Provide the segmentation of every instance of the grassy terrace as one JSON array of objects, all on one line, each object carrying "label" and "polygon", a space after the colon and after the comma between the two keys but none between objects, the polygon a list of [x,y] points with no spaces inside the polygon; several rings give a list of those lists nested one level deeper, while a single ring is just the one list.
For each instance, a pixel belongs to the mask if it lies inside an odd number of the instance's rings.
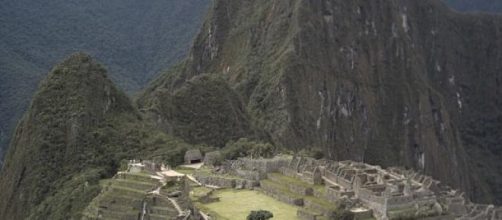
[{"label": "grassy terrace", "polygon": [[287,183],[305,187],[309,187],[314,189],[315,190],[320,192],[324,192],[325,190],[325,186],[323,185],[313,185],[296,178],[287,176],[279,173],[271,173],[267,175],[269,176],[269,177],[278,179],[279,180]]},{"label": "grassy terrace", "polygon": [[313,185],[305,182],[299,179],[287,176],[277,173],[272,173],[268,175],[270,179],[262,180],[261,183],[267,185],[271,186],[285,194],[286,194],[294,198],[302,198],[307,201],[317,204],[327,210],[331,210],[336,211],[337,204],[331,203],[325,199],[319,198],[312,196],[303,196],[291,191],[287,185],[294,185],[313,188],[315,191],[324,192],[325,190],[324,185]]},{"label": "grassy terrace", "polygon": [[[151,178],[151,175],[147,173],[123,173],[120,178],[114,178],[101,181],[100,183],[103,188],[102,192],[92,201],[84,212],[85,219],[95,219],[99,212],[102,214],[102,219],[128,219],[131,217],[136,217],[140,211],[142,202],[145,199],[148,192],[159,186],[159,181]],[[168,211],[170,207],[152,207],[152,209],[164,213]],[[153,213],[156,215],[165,219],[169,217],[158,213]]]},{"label": "grassy terrace", "polygon": [[199,174],[208,176],[219,177],[226,179],[233,179],[240,180],[244,180],[244,179],[238,176],[226,174],[216,174],[212,173],[211,169],[210,169],[206,167],[202,167],[199,169],[194,169],[183,167],[179,167],[174,170],[176,171],[183,174],[190,175]]},{"label": "grassy terrace", "polygon": [[195,201],[202,197],[206,196],[208,194],[212,191],[212,189],[205,187],[193,187],[191,192],[190,193],[190,198]]},{"label": "grassy terrace", "polygon": [[266,186],[270,186],[277,190],[279,190],[281,193],[289,196],[296,199],[298,199],[304,197],[294,192],[291,192],[288,187],[284,184],[279,183],[271,180],[266,179],[261,181],[261,184]]},{"label": "grassy terrace", "polygon": [[286,220],[298,220],[296,215],[298,208],[294,206],[283,203],[261,193],[256,191],[246,190],[220,190],[215,192],[215,196],[220,198],[221,201],[207,204],[197,204],[204,211],[209,212],[212,216],[216,216],[218,220],[246,219],[247,215],[253,210],[258,210],[262,209],[271,211],[274,215],[273,219]]}]

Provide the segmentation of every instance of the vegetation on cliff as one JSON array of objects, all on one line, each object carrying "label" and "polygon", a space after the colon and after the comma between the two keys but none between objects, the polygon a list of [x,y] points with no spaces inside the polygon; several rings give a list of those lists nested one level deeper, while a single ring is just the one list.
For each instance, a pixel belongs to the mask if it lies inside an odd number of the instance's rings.
[{"label": "vegetation on cliff", "polygon": [[[501,124],[500,68],[502,20],[496,16],[457,13],[449,10],[438,1],[429,0],[377,1],[267,1],[215,0],[210,15],[204,24],[187,59],[158,78],[139,96],[137,103],[139,110],[112,83],[103,67],[85,54],[74,55],[53,69],[36,94],[28,111],[18,125],[0,177],[0,219],[64,219],[79,218],[83,209],[100,192],[99,180],[112,177],[124,159],[147,158],[162,160],[174,166],[182,162],[185,150],[195,147],[205,149],[223,148],[221,152],[230,158],[240,155],[269,155],[276,150],[269,142],[292,151],[340,160],[348,159],[386,166],[397,165],[416,169],[469,193],[478,202],[501,202],[502,177],[500,140]],[[0,138],[6,133],[0,129]]]},{"label": "vegetation on cliff", "polygon": [[85,51],[103,62],[110,71],[110,77],[115,84],[130,94],[141,89],[162,70],[177,62],[184,57],[195,35],[206,12],[210,0],[151,0],[147,1],[129,0],[109,0],[105,1],[95,0],[84,1],[72,0],[55,0],[47,1],[27,0],[5,1],[0,8],[0,19],[2,26],[0,30],[0,162],[3,157],[2,151],[6,150],[8,143],[17,123],[27,108],[40,80],[44,78],[51,67],[68,55],[77,51]]},{"label": "vegetation on cliff", "polygon": [[100,192],[99,180],[114,175],[123,159],[140,158],[156,158],[174,164],[181,162],[172,155],[181,154],[192,146],[155,130],[143,121],[126,96],[115,87],[107,76],[104,68],[88,56],[83,54],[75,54],[53,69],[41,85],[29,109],[18,126],[10,149],[0,176],[0,219],[78,219],[82,210]]},{"label": "vegetation on cliff", "polygon": [[[500,202],[500,184],[502,174],[494,164],[502,158],[495,137],[485,138],[490,128],[500,128],[497,121],[488,126],[482,122],[500,111],[497,85],[500,77],[497,70],[502,26],[500,17],[481,14],[462,14],[451,11],[439,1],[264,1],[242,1],[216,0],[211,12],[195,42],[189,56],[181,65],[157,79],[139,99],[140,106],[153,118],[159,127],[168,126],[178,119],[161,118],[166,113],[157,106],[172,105],[169,95],[202,76],[222,79],[242,101],[250,125],[264,129],[274,144],[298,151],[307,148],[321,150],[327,157],[338,160],[348,159],[386,166],[400,165],[422,171],[446,183],[462,189],[478,202]],[[474,127],[481,129],[479,133],[472,132]]]}]

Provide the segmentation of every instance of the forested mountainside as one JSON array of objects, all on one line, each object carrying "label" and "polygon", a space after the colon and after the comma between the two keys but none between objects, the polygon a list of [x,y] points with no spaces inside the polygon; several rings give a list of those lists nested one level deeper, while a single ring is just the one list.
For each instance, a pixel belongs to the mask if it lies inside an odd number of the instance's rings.
[{"label": "forested mountainside", "polygon": [[0,176],[0,219],[78,219],[82,211],[100,190],[99,181],[114,174],[124,159],[156,158],[175,166],[187,148],[220,147],[244,137],[268,141],[288,151],[327,157],[336,160],[349,159],[384,166],[402,166],[422,172],[464,191],[476,202],[502,204],[502,198],[502,138],[501,61],[502,55],[502,16],[458,13],[451,10],[439,0],[314,0],[310,1],[298,0],[214,0],[209,13],[185,60],[156,79],[137,98],[134,105],[113,83],[104,67],[85,54],[75,54],[54,68],[40,86],[28,110],[18,125]]},{"label": "forested mountainside", "polygon": [[115,174],[123,159],[138,158],[155,158],[167,161],[171,164],[176,164],[176,159],[170,156],[176,155],[181,158],[186,149],[194,147],[175,138],[167,136],[150,126],[143,120],[126,95],[117,89],[107,76],[104,67],[85,54],[75,54],[54,68],[48,76],[41,84],[27,112],[19,123],[0,175],[0,219],[79,219],[82,211],[100,191],[99,181],[104,178],[109,178]]},{"label": "forested mountainside", "polygon": [[25,110],[39,82],[50,69],[54,65],[65,57],[76,51],[85,51],[101,60],[109,68],[111,79],[121,88],[130,93],[137,91],[154,78],[157,73],[177,62],[184,57],[206,13],[209,0],[151,0],[147,1],[133,0],[82,1],[74,0],[53,0],[47,1],[25,0],[3,1],[0,7],[0,161],[16,124]]},{"label": "forested mountainside", "polygon": [[[498,16],[456,13],[437,0],[417,1],[413,0],[339,1],[317,0],[312,1],[216,0],[188,58],[183,63],[154,82],[138,100],[139,107],[157,123],[158,127],[182,137],[190,143],[208,143],[190,134],[199,133],[210,134],[215,131],[208,126],[197,126],[188,122],[180,124],[177,111],[169,106],[174,106],[176,102],[173,98],[200,77],[221,79],[239,95],[244,112],[252,126],[264,129],[274,143],[289,149],[319,151],[336,160],[348,159],[386,166],[399,165],[419,170],[453,186],[463,189],[476,202],[502,202],[502,148],[501,144],[502,123],[501,98],[502,18]],[[194,109],[213,109],[206,103],[199,102],[192,105]],[[196,121],[203,123],[203,116]],[[236,133],[228,132],[229,138]]]},{"label": "forested mountainside", "polygon": [[472,11],[493,12],[498,13],[502,12],[502,1],[498,0],[445,0],[449,5],[457,10],[464,11]]}]

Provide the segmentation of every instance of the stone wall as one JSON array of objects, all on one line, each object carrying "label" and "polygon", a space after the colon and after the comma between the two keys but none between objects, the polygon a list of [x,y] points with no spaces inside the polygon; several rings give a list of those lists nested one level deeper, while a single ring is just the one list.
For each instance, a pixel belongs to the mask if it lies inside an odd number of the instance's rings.
[{"label": "stone wall", "polygon": [[271,197],[283,202],[293,205],[299,206],[303,206],[304,202],[303,198],[299,198],[295,197],[283,192],[272,185],[264,184],[262,183],[260,188],[262,192]]},{"label": "stone wall", "polygon": [[[313,196],[313,191],[314,191],[312,187],[295,184],[290,184],[284,183],[287,184],[285,187],[288,187],[291,192],[294,192],[300,195],[305,196]],[[282,182],[282,180],[273,175],[268,175],[268,179],[269,179],[275,182]]]},{"label": "stone wall", "polygon": [[306,199],[305,201],[304,199],[304,207],[308,209],[309,210],[313,210],[322,214],[322,215],[329,216],[334,212],[334,208],[327,207],[311,200]]},{"label": "stone wall", "polygon": [[259,186],[260,184],[259,182],[254,180],[240,179],[236,179],[235,182],[236,185],[235,186],[236,189],[254,189],[254,188]]},{"label": "stone wall", "polygon": [[[432,178],[398,168],[390,168],[384,171],[380,167],[359,163],[355,163],[348,161],[337,162],[331,161],[316,161],[304,158],[290,158],[281,157],[272,159],[258,159],[242,158],[231,162],[229,167],[222,170],[230,170],[231,174],[249,180],[259,181],[267,177],[276,184],[268,184],[262,181],[260,190],[272,197],[289,204],[304,206],[308,209],[297,213],[301,219],[314,219],[318,218],[307,210],[315,210],[322,212],[329,212],[329,205],[316,202],[305,196],[314,196],[319,199],[334,202],[346,197],[354,201],[360,202],[366,207],[370,208],[378,218],[384,218],[388,215],[403,215],[414,214],[436,215],[442,213],[441,207],[437,208],[438,200],[430,187],[438,183]],[[211,185],[238,186],[242,188],[254,187],[255,182],[240,181],[234,180],[233,185],[225,180],[208,179]],[[291,183],[287,184],[279,177],[266,174],[279,172],[286,176],[302,180],[310,184]],[[403,184],[412,179],[424,184],[423,189],[416,188],[405,188],[412,186]],[[314,185],[324,184],[326,184],[325,190],[314,190]],[[452,210],[457,209],[455,202],[451,202],[446,207]],[[330,186],[339,186],[339,189],[330,188]]]},{"label": "stone wall", "polygon": [[353,220],[361,220],[372,219],[373,215],[373,211],[371,210],[365,210],[363,211],[351,212],[354,216]]},{"label": "stone wall", "polygon": [[381,215],[386,215],[386,209],[387,211],[386,204],[386,199],[385,197],[373,195],[373,193],[369,190],[364,188],[360,188],[362,189],[359,189],[358,198],[365,203],[368,207],[372,209],[377,213]]},{"label": "stone wall", "polygon": [[247,170],[237,169],[233,171],[233,174],[240,177],[245,179],[258,181],[266,178],[266,175],[267,174],[256,171],[250,170]]},{"label": "stone wall", "polygon": [[318,220],[320,215],[319,215],[315,213],[310,212],[304,209],[299,209],[297,212],[297,217],[301,220]]},{"label": "stone wall", "polygon": [[199,174],[194,174],[195,178],[204,185],[208,185],[215,186],[222,188],[226,188],[247,189],[255,189],[253,188],[260,186],[259,181],[245,179],[228,177],[222,176],[218,176]]},{"label": "stone wall", "polygon": [[337,183],[343,187],[347,189],[352,189],[353,187],[353,186],[352,182],[343,178],[338,177],[337,179]]},{"label": "stone wall", "polygon": [[222,188],[235,188],[236,186],[236,179],[233,179],[216,176],[204,175],[195,175],[195,178],[200,182],[205,185],[209,185],[216,186]]},{"label": "stone wall", "polygon": [[281,173],[286,176],[297,178],[298,178],[297,172],[293,169],[288,167],[282,167],[284,168],[280,168],[280,173]]},{"label": "stone wall", "polygon": [[423,198],[418,197],[414,198],[413,196],[402,196],[398,197],[391,197],[387,199],[387,208],[388,210],[401,209],[414,206],[416,205],[421,206],[429,206],[434,205],[437,201],[435,197],[421,197]]},{"label": "stone wall", "polygon": [[276,157],[278,158],[268,159],[259,159],[243,158],[239,158],[239,161],[242,163],[243,169],[250,170],[254,170],[263,173],[279,172],[280,168],[288,166],[291,160],[290,158]]},{"label": "stone wall", "polygon": [[352,197],[355,195],[354,191],[343,191],[340,189],[335,189],[329,186],[326,186],[325,189],[325,198],[330,201],[333,202],[337,201],[338,200],[343,197],[351,198]]}]

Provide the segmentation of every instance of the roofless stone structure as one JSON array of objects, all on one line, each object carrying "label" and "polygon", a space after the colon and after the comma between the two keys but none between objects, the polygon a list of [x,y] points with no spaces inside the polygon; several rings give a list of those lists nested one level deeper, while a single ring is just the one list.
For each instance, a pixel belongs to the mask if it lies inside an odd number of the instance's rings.
[{"label": "roofless stone structure", "polygon": [[381,167],[353,161],[342,161],[320,160],[302,157],[281,156],[271,159],[261,159],[241,158],[231,161],[226,161],[210,173],[206,172],[196,173],[195,177],[200,181],[206,184],[223,188],[247,188],[259,190],[272,197],[290,204],[303,207],[297,214],[301,220],[333,219],[331,204],[344,204],[356,219],[368,219],[368,217],[380,220],[399,219],[458,220],[493,220],[502,219],[502,208],[491,205],[484,205],[472,203],[460,192],[451,188],[432,178],[413,171],[395,167],[383,169]]}]

